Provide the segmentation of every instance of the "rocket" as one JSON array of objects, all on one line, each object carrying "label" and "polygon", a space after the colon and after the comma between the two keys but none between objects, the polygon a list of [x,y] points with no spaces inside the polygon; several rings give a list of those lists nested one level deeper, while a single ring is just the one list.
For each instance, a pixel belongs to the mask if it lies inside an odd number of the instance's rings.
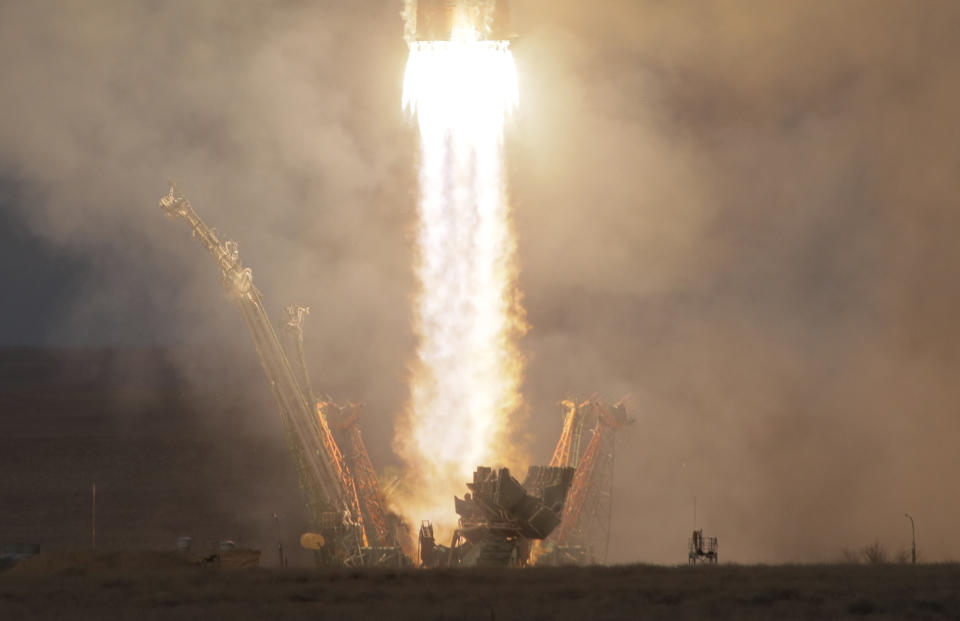
[{"label": "rocket", "polygon": [[516,37],[508,32],[509,9],[507,0],[416,0],[415,5],[416,16],[414,37],[418,41],[450,41],[456,26],[469,25],[484,40],[504,40]]}]

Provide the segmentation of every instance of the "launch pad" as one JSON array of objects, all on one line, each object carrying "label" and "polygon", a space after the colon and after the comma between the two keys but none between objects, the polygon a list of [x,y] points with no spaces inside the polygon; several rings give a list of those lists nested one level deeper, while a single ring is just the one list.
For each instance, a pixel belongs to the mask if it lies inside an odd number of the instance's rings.
[{"label": "launch pad", "polygon": [[[318,566],[406,566],[415,562],[424,567],[473,566],[524,566],[531,562],[531,546],[545,542],[557,554],[542,554],[540,563],[604,562],[609,541],[610,502],[612,487],[614,432],[630,421],[622,402],[609,408],[595,397],[582,403],[568,402],[563,431],[549,466],[532,466],[522,484],[505,468],[478,467],[464,497],[452,499],[460,523],[449,546],[437,545],[431,522],[423,521],[415,551],[408,525],[389,507],[361,435],[358,404],[341,405],[314,394],[303,348],[303,321],[308,308],[288,305],[280,339],[264,308],[262,295],[253,283],[252,270],[241,262],[237,242],[221,240],[202,220],[185,196],[172,184],[158,204],[170,218],[183,218],[218,266],[224,286],[241,311],[277,405],[288,446],[296,466],[310,523],[316,533],[302,538],[313,551]],[[595,424],[591,440],[582,448],[583,432],[587,424]],[[575,548],[584,552],[571,557],[569,550]]]},{"label": "launch pad", "polygon": [[[273,327],[249,268],[243,265],[235,241],[221,241],[173,185],[159,204],[169,216],[183,218],[217,264],[224,283],[243,316],[279,410],[284,433],[297,470],[313,533],[304,534],[320,565],[362,566],[411,564],[414,554],[422,567],[524,565],[528,563],[604,562],[608,548],[613,466],[613,433],[629,421],[622,403],[609,408],[597,399],[570,405],[560,441],[549,466],[532,467],[522,485],[506,468],[490,469],[493,464],[512,461],[516,454],[511,420],[522,404],[523,358],[516,343],[527,327],[517,284],[516,245],[507,198],[504,127],[519,102],[518,77],[510,46],[509,11],[506,0],[407,0],[405,14],[410,54],[404,76],[402,106],[418,124],[420,143],[420,183],[415,271],[418,286],[411,321],[417,344],[410,372],[410,400],[398,417],[394,447],[407,466],[413,492],[398,503],[388,503],[362,439],[358,404],[341,404],[313,392],[303,348],[303,323],[309,308],[289,305],[280,336]],[[422,521],[416,550],[408,525],[447,511],[438,499],[459,489],[457,478],[475,468],[469,494],[452,499],[458,518],[449,547],[437,543],[432,521]],[[592,439],[583,447],[583,430],[594,424]]]}]

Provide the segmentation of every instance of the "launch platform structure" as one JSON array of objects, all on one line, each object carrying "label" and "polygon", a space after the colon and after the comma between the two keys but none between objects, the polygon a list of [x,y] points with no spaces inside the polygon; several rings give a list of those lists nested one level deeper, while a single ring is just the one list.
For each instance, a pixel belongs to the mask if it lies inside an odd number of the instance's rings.
[{"label": "launch platform structure", "polygon": [[693,531],[690,539],[688,543],[688,564],[693,565],[703,563],[716,564],[718,561],[718,537],[704,537],[702,529],[698,529]]},{"label": "launch platform structure", "polygon": [[[564,508],[561,524],[550,537],[550,542],[570,558],[579,557],[590,563],[605,563],[608,555],[612,512],[615,441],[616,432],[632,421],[627,414],[624,399],[611,407],[594,397],[579,404],[568,401],[563,402],[567,409],[563,430],[550,466],[574,466],[576,470]],[[581,456],[579,450],[583,428],[589,423],[595,424],[591,438]],[[570,550],[580,550],[580,555],[571,554]]]},{"label": "launch platform structure", "polygon": [[388,514],[384,497],[378,478],[364,443],[359,423],[359,418],[362,405],[352,403],[342,408],[330,403],[318,402],[318,408],[336,408],[336,415],[330,417],[338,444],[342,449],[356,488],[359,505],[370,546],[395,546],[398,538],[396,533],[391,533],[388,524]]},{"label": "launch platform structure", "polygon": [[312,403],[316,404],[318,418],[327,421],[333,436],[326,441],[335,445],[345,461],[344,476],[344,486],[353,490],[356,503],[361,515],[367,545],[374,547],[395,546],[398,539],[395,533],[390,532],[387,522],[388,513],[379,481],[364,443],[358,422],[362,404],[349,403],[345,406],[339,405],[326,395],[319,399],[313,391],[303,346],[303,325],[305,316],[309,314],[309,307],[292,305],[285,308],[287,319],[283,326],[286,333],[290,335],[293,349],[292,356],[298,363],[300,377]]},{"label": "launch platform structure", "polygon": [[[352,523],[354,517],[362,527],[363,544],[368,545],[371,539],[367,525],[362,519],[360,496],[350,467],[330,425],[331,415],[339,411],[339,407],[328,397],[318,399],[312,388],[303,345],[303,325],[305,316],[309,314],[309,307],[294,305],[285,307],[287,318],[282,326],[283,332],[289,336],[286,347],[288,360],[295,360],[300,382],[304,390],[308,403],[315,404],[321,443],[327,453],[331,455],[339,482],[349,498],[351,514],[348,518],[344,513],[344,522]],[[326,515],[320,521],[329,527],[330,516]]]},{"label": "launch platform structure", "polygon": [[328,401],[319,407],[311,389],[302,347],[302,319],[309,310],[305,307],[288,306],[286,328],[295,336],[296,358],[301,376],[299,380],[264,308],[262,294],[253,284],[251,269],[242,265],[236,242],[220,240],[214,231],[204,223],[185,196],[172,183],[168,192],[158,203],[168,216],[186,219],[194,237],[203,245],[219,268],[224,285],[241,311],[277,405],[287,443],[294,458],[311,525],[337,544],[329,556],[346,565],[363,565],[369,529],[364,522],[354,477],[335,439],[327,417]]},{"label": "launch platform structure", "polygon": [[588,407],[593,398],[579,406],[575,401],[566,400],[560,402],[566,409],[561,435],[550,462],[550,466],[559,467],[578,467],[582,451],[582,442],[583,432],[587,419]]},{"label": "launch platform structure", "polygon": [[421,566],[431,568],[458,567],[482,567],[527,566],[532,544],[543,540],[560,525],[564,503],[574,475],[573,467],[531,466],[523,484],[513,477],[508,469],[478,466],[468,487],[471,493],[454,498],[455,509],[460,518],[458,527],[454,532],[450,546],[437,545],[432,525],[429,521],[422,522],[419,535],[419,554]]}]

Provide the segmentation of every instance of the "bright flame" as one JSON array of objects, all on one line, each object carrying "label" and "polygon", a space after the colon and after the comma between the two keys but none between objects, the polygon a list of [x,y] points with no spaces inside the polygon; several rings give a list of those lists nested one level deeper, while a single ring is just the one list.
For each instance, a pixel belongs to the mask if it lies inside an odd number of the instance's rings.
[{"label": "bright flame", "polygon": [[410,525],[418,525],[420,519],[431,519],[440,530],[451,530],[456,524],[452,496],[462,495],[476,465],[507,465],[518,456],[508,434],[522,404],[519,390],[524,365],[514,341],[526,329],[516,286],[515,244],[506,196],[503,144],[504,123],[518,103],[517,71],[507,42],[481,41],[469,32],[459,28],[452,41],[422,42],[412,44],[404,81],[403,106],[417,117],[421,141],[417,277],[421,288],[415,302],[415,330],[420,340],[411,378],[411,402],[399,426],[395,445],[409,466],[407,496],[397,502]]}]

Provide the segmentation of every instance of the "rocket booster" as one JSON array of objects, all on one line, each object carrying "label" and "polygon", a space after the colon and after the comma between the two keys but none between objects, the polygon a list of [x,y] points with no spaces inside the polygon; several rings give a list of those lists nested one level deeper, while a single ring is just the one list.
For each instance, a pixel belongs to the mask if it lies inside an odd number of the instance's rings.
[{"label": "rocket booster", "polygon": [[452,39],[457,28],[469,28],[485,40],[504,40],[516,37],[508,32],[509,9],[507,0],[416,0],[415,5],[416,16],[414,37],[418,41],[448,41]]}]

